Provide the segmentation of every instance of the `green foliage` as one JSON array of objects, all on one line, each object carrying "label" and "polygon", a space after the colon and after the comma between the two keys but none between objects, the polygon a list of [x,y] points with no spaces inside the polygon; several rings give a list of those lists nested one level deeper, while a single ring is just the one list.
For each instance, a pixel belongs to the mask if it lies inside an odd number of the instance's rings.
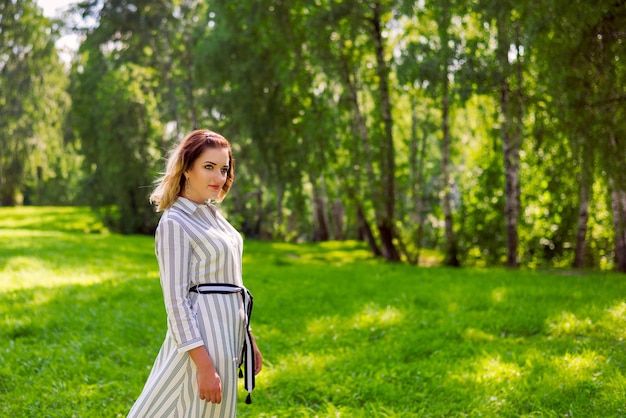
[{"label": "green foliage", "polygon": [[[520,236],[521,248],[525,249],[522,259],[524,264],[533,267],[544,267],[548,266],[569,267],[573,263],[578,217],[578,199],[580,172],[580,163],[572,164],[575,158],[567,141],[544,144],[541,148],[535,144],[527,148],[525,163],[522,169],[524,178],[528,178],[522,194],[524,211],[522,218],[523,225]],[[594,198],[594,213],[598,214],[602,213]],[[593,231],[596,223],[592,218],[588,224]],[[598,237],[593,233],[589,236],[594,241]]]},{"label": "green foliage", "polygon": [[[364,238],[363,218],[373,230],[373,249],[384,238],[376,226],[394,227],[391,243],[403,243],[405,259],[414,259],[424,247],[432,251],[457,247],[459,260],[472,266],[500,265],[508,259],[505,214],[519,211],[517,255],[525,268],[570,266],[580,244],[585,250],[584,267],[626,270],[626,204],[624,153],[625,26],[626,16],[622,2],[553,0],[506,2],[450,0],[442,1],[214,1],[120,0],[79,2],[75,10],[95,25],[78,30],[82,44],[68,77],[53,48],[63,26],[43,17],[33,0],[14,0],[0,4],[0,196],[3,204],[91,204],[115,231],[151,233],[157,219],[145,200],[168,147],[184,134],[197,127],[218,130],[231,140],[238,163],[236,184],[224,205],[247,236],[291,241]],[[508,132],[519,135],[511,148],[520,150],[519,207],[507,204],[518,187],[504,191],[503,140]],[[441,122],[445,102],[449,104],[449,125]],[[449,126],[449,147],[445,141],[444,126]],[[585,202],[589,202],[589,221],[584,214]],[[451,231],[455,247],[447,243]],[[393,220],[381,215],[393,212]]]},{"label": "green foliage", "polygon": [[67,77],[54,45],[59,36],[59,24],[44,17],[33,0],[4,1],[0,8],[0,115],[0,205],[66,203],[74,196],[74,192],[66,192],[67,188],[72,186],[72,174],[68,170],[76,155],[72,147],[65,143],[62,128],[65,113],[70,102],[66,91]]},{"label": "green foliage", "polygon": [[[251,405],[239,404],[240,417],[318,417],[567,416],[624,416],[626,377],[623,372],[626,305],[626,281],[614,274],[572,274],[501,270],[426,268],[386,263],[372,259],[364,245],[354,242],[298,245],[247,240],[244,255],[245,283],[255,295],[254,330],[265,359]],[[83,233],[83,229],[95,231],[103,227],[87,208],[47,208],[38,212],[3,208],[0,212],[0,414],[8,416],[124,416],[141,390],[161,343],[166,325],[151,237]]]},{"label": "green foliage", "polygon": [[[107,212],[105,219],[111,228],[124,233],[150,233],[156,225],[156,217],[148,199],[153,181],[160,168],[162,130],[158,117],[156,98],[152,92],[154,85],[154,71],[130,63],[103,73],[98,79],[94,79],[92,73],[79,71],[77,75],[77,100],[74,104],[74,113],[81,142],[81,149],[85,156],[85,169],[88,175],[85,191],[92,206],[99,207],[114,205],[116,210]],[[102,56],[88,54],[87,65],[94,65],[91,60],[102,63]],[[90,101],[87,95],[96,97],[95,101]]]}]

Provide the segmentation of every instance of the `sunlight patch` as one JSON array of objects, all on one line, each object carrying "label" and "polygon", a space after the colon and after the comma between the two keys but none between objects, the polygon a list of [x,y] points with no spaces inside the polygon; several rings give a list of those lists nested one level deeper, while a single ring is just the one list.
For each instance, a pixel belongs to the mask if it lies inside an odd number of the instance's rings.
[{"label": "sunlight patch", "polygon": [[307,325],[307,329],[308,333],[316,335],[327,335],[329,332],[335,334],[334,338],[336,338],[338,332],[350,329],[374,329],[382,327],[387,327],[399,323],[404,318],[404,314],[400,312],[396,307],[389,306],[382,308],[376,304],[370,303],[364,307],[362,311],[349,318],[344,319],[338,316],[327,316],[311,320]]},{"label": "sunlight patch", "polygon": [[388,326],[400,322],[404,315],[396,308],[388,305],[386,308],[382,309],[376,304],[368,304],[360,313],[356,314],[352,321],[355,328],[364,328],[380,326]]},{"label": "sunlight patch", "polygon": [[36,257],[20,256],[14,256],[9,258],[5,266],[3,273],[14,274],[31,274],[32,272],[45,270],[43,264],[40,258]]},{"label": "sunlight patch", "polygon": [[342,320],[337,316],[326,316],[311,320],[307,325],[307,331],[309,334],[321,336],[325,335],[329,332],[334,332],[339,329]]},{"label": "sunlight patch", "polygon": [[492,300],[497,303],[501,303],[506,301],[507,297],[507,289],[503,287],[500,287],[493,289],[491,293]]},{"label": "sunlight patch", "polygon": [[469,327],[463,333],[463,338],[467,340],[478,341],[492,341],[496,338],[491,334],[490,334],[478,329]]},{"label": "sunlight patch", "polygon": [[313,355],[296,352],[292,355],[285,358],[271,367],[264,368],[264,378],[270,380],[284,373],[288,373],[289,375],[302,374],[309,375],[312,371],[317,372],[327,369],[328,365],[332,364],[338,360],[334,354],[321,354]]},{"label": "sunlight patch", "polygon": [[612,336],[620,341],[626,340],[626,302],[623,301],[606,310],[606,315],[600,320],[598,325]]},{"label": "sunlight patch", "polygon": [[452,377],[458,380],[467,382],[468,381],[480,384],[490,384],[494,383],[499,384],[505,382],[509,382],[520,379],[521,375],[521,369],[517,364],[505,362],[499,357],[486,357],[481,359],[477,359],[471,367],[475,370],[470,373],[466,373]]},{"label": "sunlight patch", "polygon": [[579,335],[583,335],[587,334],[591,331],[593,324],[590,318],[581,319],[577,318],[572,312],[562,312],[560,316],[548,322],[548,326],[549,334],[560,337],[564,336]]},{"label": "sunlight patch", "polygon": [[70,285],[89,285],[106,281],[111,278],[105,275],[76,273],[77,272],[67,273],[60,272],[52,274],[48,269],[42,268],[37,269],[24,270],[0,276],[0,292],[6,292],[21,289],[25,289],[41,287],[47,288]]},{"label": "sunlight patch", "polygon": [[565,384],[577,383],[583,381],[595,381],[598,375],[596,372],[599,364],[605,360],[603,356],[599,356],[595,351],[587,351],[581,354],[565,354],[562,358],[554,359],[554,365],[556,369],[557,379]]},{"label": "sunlight patch", "polygon": [[521,375],[520,367],[516,364],[503,361],[498,357],[493,357],[489,358],[485,358],[477,364],[478,368],[476,375],[477,382],[492,382],[501,383],[506,381],[517,380]]},{"label": "sunlight patch", "polygon": [[622,321],[626,320],[626,302],[622,301],[615,306],[611,308],[607,309],[607,312],[615,319]]}]

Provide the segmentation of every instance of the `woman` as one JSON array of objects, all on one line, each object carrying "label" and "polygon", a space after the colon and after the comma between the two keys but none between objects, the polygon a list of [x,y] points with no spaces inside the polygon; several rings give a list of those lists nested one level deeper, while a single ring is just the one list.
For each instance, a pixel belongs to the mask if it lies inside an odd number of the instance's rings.
[{"label": "woman", "polygon": [[130,411],[128,417],[232,417],[236,415],[238,367],[244,362],[246,374],[245,388],[250,393],[254,386],[254,375],[261,370],[262,358],[249,326],[252,298],[243,285],[241,268],[243,239],[218,211],[211,201],[221,201],[230,189],[234,178],[234,162],[230,145],[220,134],[206,130],[197,130],[188,135],[173,151],[167,163],[166,171],[149,199],[157,205],[157,211],[164,211],[155,234],[155,246],[168,322],[168,331],[142,393]]}]

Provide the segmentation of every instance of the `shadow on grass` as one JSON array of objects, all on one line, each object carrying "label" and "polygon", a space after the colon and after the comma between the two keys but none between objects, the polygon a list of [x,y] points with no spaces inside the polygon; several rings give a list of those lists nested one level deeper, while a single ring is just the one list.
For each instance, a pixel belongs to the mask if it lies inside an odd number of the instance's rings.
[{"label": "shadow on grass", "polygon": [[[266,361],[251,405],[239,405],[240,417],[348,416],[353,417],[504,416],[623,416],[626,399],[623,371],[626,303],[618,295],[626,295],[626,284],[621,276],[605,275],[576,277],[493,270],[424,269],[363,259],[361,246],[331,244],[321,251],[318,247],[247,242],[244,269],[245,282],[255,296],[253,327]],[[59,276],[57,284],[24,286],[0,292],[0,416],[124,416],[141,390],[165,334],[165,317],[151,238],[73,234],[47,235],[43,232],[22,246],[12,243],[4,265],[26,251],[35,250],[43,273]],[[62,276],[90,270],[100,281],[63,285]]]},{"label": "shadow on grass", "polygon": [[[443,270],[425,271],[405,280],[416,281],[414,288],[400,282],[411,272],[400,269],[389,275],[382,266],[372,270],[373,276],[365,277],[359,269],[348,272],[338,267],[321,269],[316,275],[302,271],[297,286],[277,280],[272,285],[262,273],[249,281],[258,301],[254,315],[255,330],[268,363],[259,379],[253,405],[240,405],[241,416],[332,416],[336,413],[357,417],[374,416],[447,416],[452,415],[515,416],[538,414],[560,416],[572,409],[580,416],[616,416],[625,399],[617,390],[625,383],[618,366],[623,360],[623,301],[589,313],[591,325],[575,325],[573,312],[559,316],[554,306],[538,309],[544,321],[542,329],[531,335],[516,335],[489,330],[490,318],[509,310],[476,301],[492,298],[487,286],[463,299],[468,287],[452,278],[442,278],[438,292],[433,286],[432,273],[448,274]],[[118,279],[86,286],[78,285],[25,289],[2,294],[2,340],[10,343],[1,350],[0,397],[12,402],[2,402],[8,416],[86,416],[98,411],[104,416],[124,415],[141,388],[164,335],[165,321],[159,284],[155,279]],[[430,290],[432,302],[428,305],[410,290]],[[526,285],[509,284],[510,293],[521,291]],[[379,284],[391,279],[396,285],[376,286],[377,272]],[[350,275],[361,277],[362,283],[356,288]],[[534,304],[529,298],[526,308]]]},{"label": "shadow on grass", "polygon": [[22,289],[0,294],[1,317],[0,328],[0,378],[0,416],[44,416],[49,417],[125,415],[128,406],[143,383],[155,355],[154,348],[160,345],[165,325],[165,318],[158,279],[118,279],[90,285],[76,285]]},{"label": "shadow on grass", "polygon": [[[336,411],[352,417],[381,416],[565,416],[622,416],[626,399],[623,391],[617,390],[626,384],[620,368],[626,357],[623,350],[623,301],[606,292],[614,286],[623,287],[617,276],[602,276],[575,281],[520,272],[501,277],[493,272],[464,272],[442,269],[431,270],[377,265],[326,268],[317,272],[310,266],[301,270],[284,265],[283,281],[259,275],[260,286],[272,299],[261,298],[260,311],[281,311],[288,314],[268,322],[261,312],[256,318],[260,345],[268,350],[271,366],[261,380],[266,398],[246,416],[263,416],[261,411],[299,411],[297,416],[333,416]],[[589,315],[594,328],[567,335],[555,333],[564,323],[553,320],[564,309]],[[572,374],[581,362],[589,365]]]}]

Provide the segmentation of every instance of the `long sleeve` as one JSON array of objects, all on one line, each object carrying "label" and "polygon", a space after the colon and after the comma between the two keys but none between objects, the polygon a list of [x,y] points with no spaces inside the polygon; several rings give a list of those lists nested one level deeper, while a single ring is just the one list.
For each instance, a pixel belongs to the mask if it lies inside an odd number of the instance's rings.
[{"label": "long sleeve", "polygon": [[169,329],[176,343],[179,352],[184,352],[203,345],[203,341],[195,314],[192,310],[189,297],[190,279],[190,267],[192,251],[189,237],[178,223],[170,219],[163,219],[157,230],[155,238],[156,254],[159,265],[161,282],[168,322]]}]

